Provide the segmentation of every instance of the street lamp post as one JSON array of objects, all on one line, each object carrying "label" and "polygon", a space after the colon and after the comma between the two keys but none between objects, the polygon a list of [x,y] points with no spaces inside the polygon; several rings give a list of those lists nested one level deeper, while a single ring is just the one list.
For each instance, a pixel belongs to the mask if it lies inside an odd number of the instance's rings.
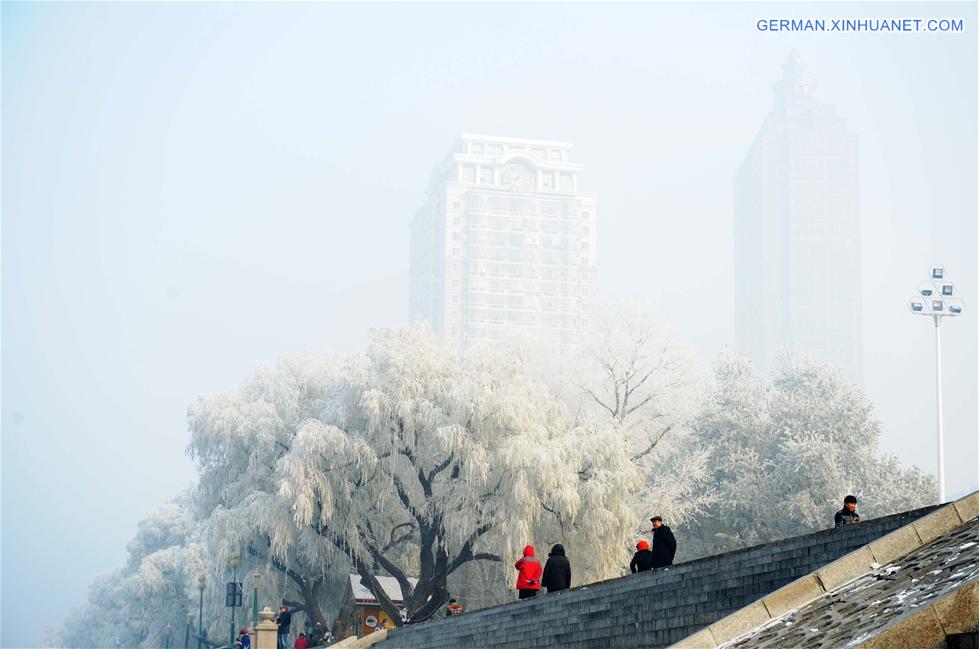
[{"label": "street lamp post", "polygon": [[230,635],[229,644],[234,644],[235,640],[235,616],[237,605],[238,590],[237,583],[237,571],[240,561],[240,557],[236,549],[231,556],[230,561],[233,571],[233,580],[232,607],[230,627]]},{"label": "street lamp post", "polygon": [[190,649],[190,631],[193,626],[194,622],[194,616],[192,612],[187,612],[187,622],[185,632],[184,649]]},{"label": "street lamp post", "polygon": [[252,614],[252,628],[254,633],[257,628],[258,614],[258,592],[260,585],[260,574],[257,570],[254,574],[254,582]]},{"label": "street lamp post", "polygon": [[169,622],[165,626],[165,649],[170,649],[170,641],[172,626]]},{"label": "street lamp post", "polygon": [[200,594],[198,622],[198,634],[197,649],[202,649],[203,631],[203,594],[205,587],[205,579],[204,575],[200,575],[198,579],[198,586]]},{"label": "street lamp post", "polygon": [[955,297],[954,286],[945,276],[944,266],[936,265],[931,268],[931,278],[918,286],[920,297],[916,296],[909,300],[909,308],[913,314],[932,317],[935,328],[936,360],[937,431],[939,503],[944,503],[946,499],[944,468],[944,434],[943,411],[941,334],[940,324],[943,318],[959,316],[964,310],[966,304],[960,299]]}]

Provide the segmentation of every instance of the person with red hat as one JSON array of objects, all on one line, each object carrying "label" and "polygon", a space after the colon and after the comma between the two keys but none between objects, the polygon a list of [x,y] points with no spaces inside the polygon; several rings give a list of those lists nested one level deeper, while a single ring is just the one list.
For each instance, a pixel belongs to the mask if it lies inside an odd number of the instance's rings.
[{"label": "person with red hat", "polygon": [[631,573],[634,573],[651,570],[654,566],[654,556],[651,550],[649,542],[643,538],[636,545],[636,551],[630,564]]},{"label": "person with red hat", "polygon": [[247,627],[241,628],[239,637],[237,643],[241,649],[251,649],[251,644],[249,632]]},{"label": "person with red hat", "polygon": [[540,589],[540,581],[543,570],[539,561],[535,556],[534,546],[528,545],[524,548],[522,558],[516,562],[515,567],[518,571],[518,576],[516,585],[519,595],[518,599],[524,599],[536,596]]}]

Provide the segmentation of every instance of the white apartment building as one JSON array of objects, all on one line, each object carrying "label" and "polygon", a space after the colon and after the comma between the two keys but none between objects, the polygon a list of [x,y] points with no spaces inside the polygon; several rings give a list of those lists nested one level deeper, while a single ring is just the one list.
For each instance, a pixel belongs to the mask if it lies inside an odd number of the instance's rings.
[{"label": "white apartment building", "polygon": [[564,142],[463,134],[434,172],[425,204],[411,223],[410,318],[413,323],[425,319],[447,343],[462,346],[526,338],[552,343],[563,352],[577,351],[593,314],[596,286],[596,196],[577,191],[583,166],[570,160],[572,144]]}]

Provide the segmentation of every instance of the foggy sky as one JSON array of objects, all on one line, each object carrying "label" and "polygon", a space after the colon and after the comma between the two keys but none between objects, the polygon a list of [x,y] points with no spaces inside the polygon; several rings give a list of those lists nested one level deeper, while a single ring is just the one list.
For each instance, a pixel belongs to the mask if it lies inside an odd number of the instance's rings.
[{"label": "foggy sky", "polygon": [[[369,328],[407,325],[408,223],[421,204],[433,168],[463,131],[575,142],[571,161],[585,164],[581,189],[598,193],[598,281],[601,294],[648,300],[709,365],[716,352],[733,347],[732,177],[772,105],[772,87],[790,50],[796,49],[817,81],[814,96],[835,106],[859,139],[865,389],[883,423],[883,448],[929,471],[935,471],[934,349],[932,324],[909,314],[905,303],[934,262],[943,262],[968,303],[966,315],[943,326],[947,471],[950,497],[977,488],[977,50],[975,3],[662,4],[4,4],[2,18],[2,647],[28,647],[83,599],[93,576],[119,566],[138,519],[190,485],[194,473],[186,455],[186,408],[199,394],[233,389],[258,365],[295,350],[350,352],[362,348]],[[757,19],[833,17],[964,18],[965,34],[797,34],[757,32]]]}]

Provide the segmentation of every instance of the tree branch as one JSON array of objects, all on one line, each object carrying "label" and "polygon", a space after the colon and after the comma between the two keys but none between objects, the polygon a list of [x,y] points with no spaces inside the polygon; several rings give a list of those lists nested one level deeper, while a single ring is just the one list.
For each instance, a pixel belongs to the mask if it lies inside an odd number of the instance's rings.
[{"label": "tree branch", "polygon": [[654,449],[666,434],[671,430],[672,426],[667,426],[652,442],[645,450],[636,455],[632,457],[632,461],[636,461],[647,455],[654,450]]}]

